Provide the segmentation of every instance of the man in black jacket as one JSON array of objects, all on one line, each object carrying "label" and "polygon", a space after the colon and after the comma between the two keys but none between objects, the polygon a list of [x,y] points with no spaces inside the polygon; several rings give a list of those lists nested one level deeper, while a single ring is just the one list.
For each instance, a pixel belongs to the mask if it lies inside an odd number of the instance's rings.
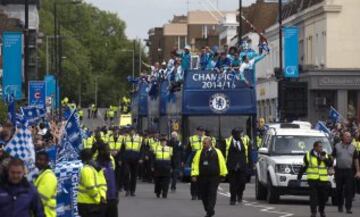
[{"label": "man in black jacket", "polygon": [[172,147],[173,151],[173,168],[171,180],[171,191],[174,192],[176,191],[176,185],[178,177],[180,172],[180,168],[183,167],[184,163],[183,164],[184,154],[184,149],[182,144],[178,137],[178,136],[177,132],[172,132],[171,134],[171,138],[169,142],[169,146]]},{"label": "man in black jacket", "polygon": [[252,147],[249,147],[242,141],[241,136],[241,129],[236,128],[232,130],[232,136],[226,139],[226,158],[227,166],[229,173],[228,177],[230,185],[230,195],[231,193],[230,201],[230,205],[235,205],[237,200],[241,204],[243,197],[243,193],[245,189],[246,184],[248,175],[248,172],[251,167],[251,162],[250,158],[251,156],[250,152]]},{"label": "man in black jacket", "polygon": [[10,217],[14,216],[29,217],[45,217],[43,207],[40,198],[40,196],[33,184],[28,182],[25,177],[25,166],[23,161],[19,159],[11,159],[8,165],[7,169],[7,173],[3,174],[0,180],[0,212],[2,217]]}]

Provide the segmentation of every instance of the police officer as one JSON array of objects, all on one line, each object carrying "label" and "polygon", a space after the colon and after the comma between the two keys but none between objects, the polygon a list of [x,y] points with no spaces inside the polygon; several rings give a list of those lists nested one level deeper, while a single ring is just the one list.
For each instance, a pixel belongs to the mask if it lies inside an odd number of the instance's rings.
[{"label": "police officer", "polygon": [[44,212],[46,217],[56,217],[56,207],[57,183],[57,179],[55,175],[51,169],[49,165],[49,157],[47,153],[42,151],[43,152],[38,152],[36,155],[36,166],[39,170],[40,171],[39,176],[35,179],[34,184],[38,191],[44,208]]},{"label": "police officer", "polygon": [[96,134],[92,133],[88,136],[90,137],[85,138],[83,141],[83,145],[84,149],[91,149],[93,144],[95,141],[95,135]]},{"label": "police officer", "polygon": [[102,207],[103,209],[103,216],[108,217],[117,217],[118,215],[118,207],[117,209],[118,201],[118,196],[116,183],[115,172],[115,164],[113,163],[113,159],[111,154],[110,153],[110,149],[108,144],[103,142],[99,142],[98,145],[98,155],[96,159],[97,163],[98,166],[103,169],[104,174],[106,181],[106,185],[107,189],[106,194],[107,203]]},{"label": "police officer", "polygon": [[135,196],[137,178],[139,162],[141,165],[143,162],[143,141],[142,137],[137,134],[134,128],[131,128],[129,135],[125,137],[121,150],[121,160],[120,164],[124,162],[124,185],[126,193],[126,196]]},{"label": "police officer", "polygon": [[256,140],[256,144],[258,149],[261,148],[262,143],[262,139],[266,131],[265,126],[265,119],[263,118],[259,118],[258,123],[258,125],[256,133],[257,133]]},{"label": "police officer", "polygon": [[336,161],[335,172],[336,192],[336,196],[338,200],[338,211],[343,213],[344,198],[345,200],[345,206],[347,214],[351,214],[353,192],[354,182],[354,175],[353,168],[357,169],[355,177],[360,177],[360,171],[358,157],[358,153],[355,147],[352,143],[352,138],[350,132],[345,132],[342,138],[342,142],[336,144],[333,150],[332,154]]},{"label": "police officer", "polygon": [[[190,137],[189,140],[189,144],[187,147],[187,159],[191,162],[197,151],[199,151],[202,147],[202,141],[205,135],[205,130],[203,127],[199,126],[196,130],[196,134]],[[192,200],[200,199],[198,183],[196,181],[192,181],[191,184],[190,188],[190,192],[192,197]]]},{"label": "police officer", "polygon": [[143,181],[151,183],[153,178],[152,173],[152,163],[153,158],[152,158],[154,151],[155,146],[160,143],[156,134],[154,131],[150,131],[145,141],[144,142],[145,147],[144,148],[144,154],[143,173]]},{"label": "police officer", "polygon": [[78,112],[78,115],[81,122],[83,120],[84,112],[82,108],[80,107],[82,106],[78,106],[78,110],[77,108]]},{"label": "police officer", "polygon": [[311,217],[316,217],[317,211],[319,211],[321,217],[325,217],[325,206],[328,196],[329,183],[328,170],[329,167],[332,167],[333,161],[331,157],[323,150],[323,146],[321,141],[316,141],[313,145],[313,149],[307,152],[303,160],[304,164],[299,173],[297,178],[298,180],[298,186],[305,171],[307,176],[307,181],[310,187],[310,199]]},{"label": "police officer", "polygon": [[199,188],[202,201],[204,208],[206,212],[206,217],[210,217],[215,215],[215,208],[217,192],[218,186],[220,182],[227,174],[226,162],[220,150],[214,147],[211,142],[211,138],[205,137],[202,143],[203,144],[203,148],[197,151],[192,162],[192,168],[191,172],[192,182],[199,182]]},{"label": "police officer", "polygon": [[118,191],[120,191],[120,193],[123,189],[125,184],[124,185],[125,179],[124,181],[125,173],[125,168],[123,163],[122,162],[122,154],[121,152],[122,146],[124,143],[124,141],[127,136],[127,130],[123,128],[121,128],[119,134],[119,138],[121,138],[121,140],[120,142],[122,143],[120,149],[115,157],[116,161],[116,174],[118,186]]},{"label": "police officer", "polygon": [[243,198],[243,194],[246,185],[248,174],[249,176],[248,172],[251,167],[251,163],[250,154],[251,149],[248,145],[248,143],[244,143],[241,137],[241,132],[242,132],[240,128],[234,128],[231,133],[233,135],[226,139],[226,155],[227,167],[229,172],[228,179],[229,177],[230,191],[231,196],[230,199],[230,205],[235,205],[237,200],[240,204]]},{"label": "police officer", "polygon": [[154,157],[153,163],[153,167],[155,184],[155,193],[157,197],[158,198],[159,198],[161,194],[163,198],[167,198],[167,197],[170,181],[172,166],[173,149],[167,145],[167,140],[166,135],[162,135],[160,139],[160,145],[155,148],[153,157]]},{"label": "police officer", "polygon": [[110,123],[109,122],[110,126],[113,122],[115,117],[115,113],[113,109],[112,110],[112,106],[110,106],[107,110],[107,114],[106,112],[109,121]]},{"label": "police officer", "polygon": [[99,217],[103,216],[103,212],[102,208],[106,202],[106,193],[107,189],[106,182],[103,171],[102,170],[98,171],[92,160],[93,156],[93,152],[89,149],[85,149],[80,152],[80,157],[84,165],[80,172],[80,177],[78,193],[77,197],[79,213],[80,217]]}]

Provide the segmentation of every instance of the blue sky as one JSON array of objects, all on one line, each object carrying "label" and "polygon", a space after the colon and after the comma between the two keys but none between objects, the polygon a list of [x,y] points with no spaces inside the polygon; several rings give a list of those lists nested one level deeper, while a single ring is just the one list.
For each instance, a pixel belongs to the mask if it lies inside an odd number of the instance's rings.
[{"label": "blue sky", "polygon": [[[186,14],[187,10],[187,1],[190,2],[189,6],[190,10],[200,9],[205,10],[207,8],[203,6],[209,1],[215,6],[218,2],[220,10],[225,10],[230,11],[238,9],[239,0],[87,0],[83,1],[93,4],[101,9],[117,13],[120,18],[126,22],[127,26],[126,33],[129,38],[140,38],[142,39],[147,38],[147,33],[150,28],[157,26],[161,26],[170,20],[175,14],[177,15]],[[243,4],[245,5],[255,1],[256,0],[243,0]]]}]

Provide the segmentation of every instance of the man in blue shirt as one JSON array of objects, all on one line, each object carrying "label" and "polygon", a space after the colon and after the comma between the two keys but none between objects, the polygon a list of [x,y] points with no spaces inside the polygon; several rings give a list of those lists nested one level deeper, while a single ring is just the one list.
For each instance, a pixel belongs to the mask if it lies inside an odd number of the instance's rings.
[{"label": "man in blue shirt", "polygon": [[220,57],[217,62],[215,68],[222,69],[222,68],[231,66],[231,62],[230,58],[227,57],[227,53],[226,52],[222,52]]},{"label": "man in blue shirt", "polygon": [[184,49],[184,51],[181,55],[181,66],[182,70],[186,73],[190,68],[191,62],[191,51],[190,53],[191,47],[188,45],[186,45]]}]

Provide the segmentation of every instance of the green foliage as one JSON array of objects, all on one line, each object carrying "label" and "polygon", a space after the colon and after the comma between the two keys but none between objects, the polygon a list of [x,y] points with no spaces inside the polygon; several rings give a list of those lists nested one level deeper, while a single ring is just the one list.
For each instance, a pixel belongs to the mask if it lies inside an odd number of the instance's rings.
[{"label": "green foliage", "polygon": [[[125,95],[129,95],[129,85],[125,77],[132,74],[132,52],[124,52],[124,50],[133,50],[133,41],[128,40],[125,34],[126,25],[117,15],[106,11],[102,11],[95,7],[86,3],[76,4],[58,4],[57,9],[57,15],[61,28],[62,42],[62,53],[65,58],[62,62],[62,71],[61,82],[63,91],[62,97],[66,96],[72,101],[77,103],[81,92],[81,99],[83,107],[94,103],[95,93],[95,81],[97,78],[98,84],[98,106],[106,106],[118,103],[119,98]],[[43,0],[41,5],[40,16],[40,31],[49,36],[54,34],[54,0]],[[45,75],[46,67],[46,51],[45,42],[40,50],[41,68],[41,76]],[[52,53],[52,44],[49,38],[50,55]],[[59,2],[67,2],[71,0],[62,0]],[[54,71],[52,66],[50,71]],[[139,52],[137,48],[135,53]]]}]

